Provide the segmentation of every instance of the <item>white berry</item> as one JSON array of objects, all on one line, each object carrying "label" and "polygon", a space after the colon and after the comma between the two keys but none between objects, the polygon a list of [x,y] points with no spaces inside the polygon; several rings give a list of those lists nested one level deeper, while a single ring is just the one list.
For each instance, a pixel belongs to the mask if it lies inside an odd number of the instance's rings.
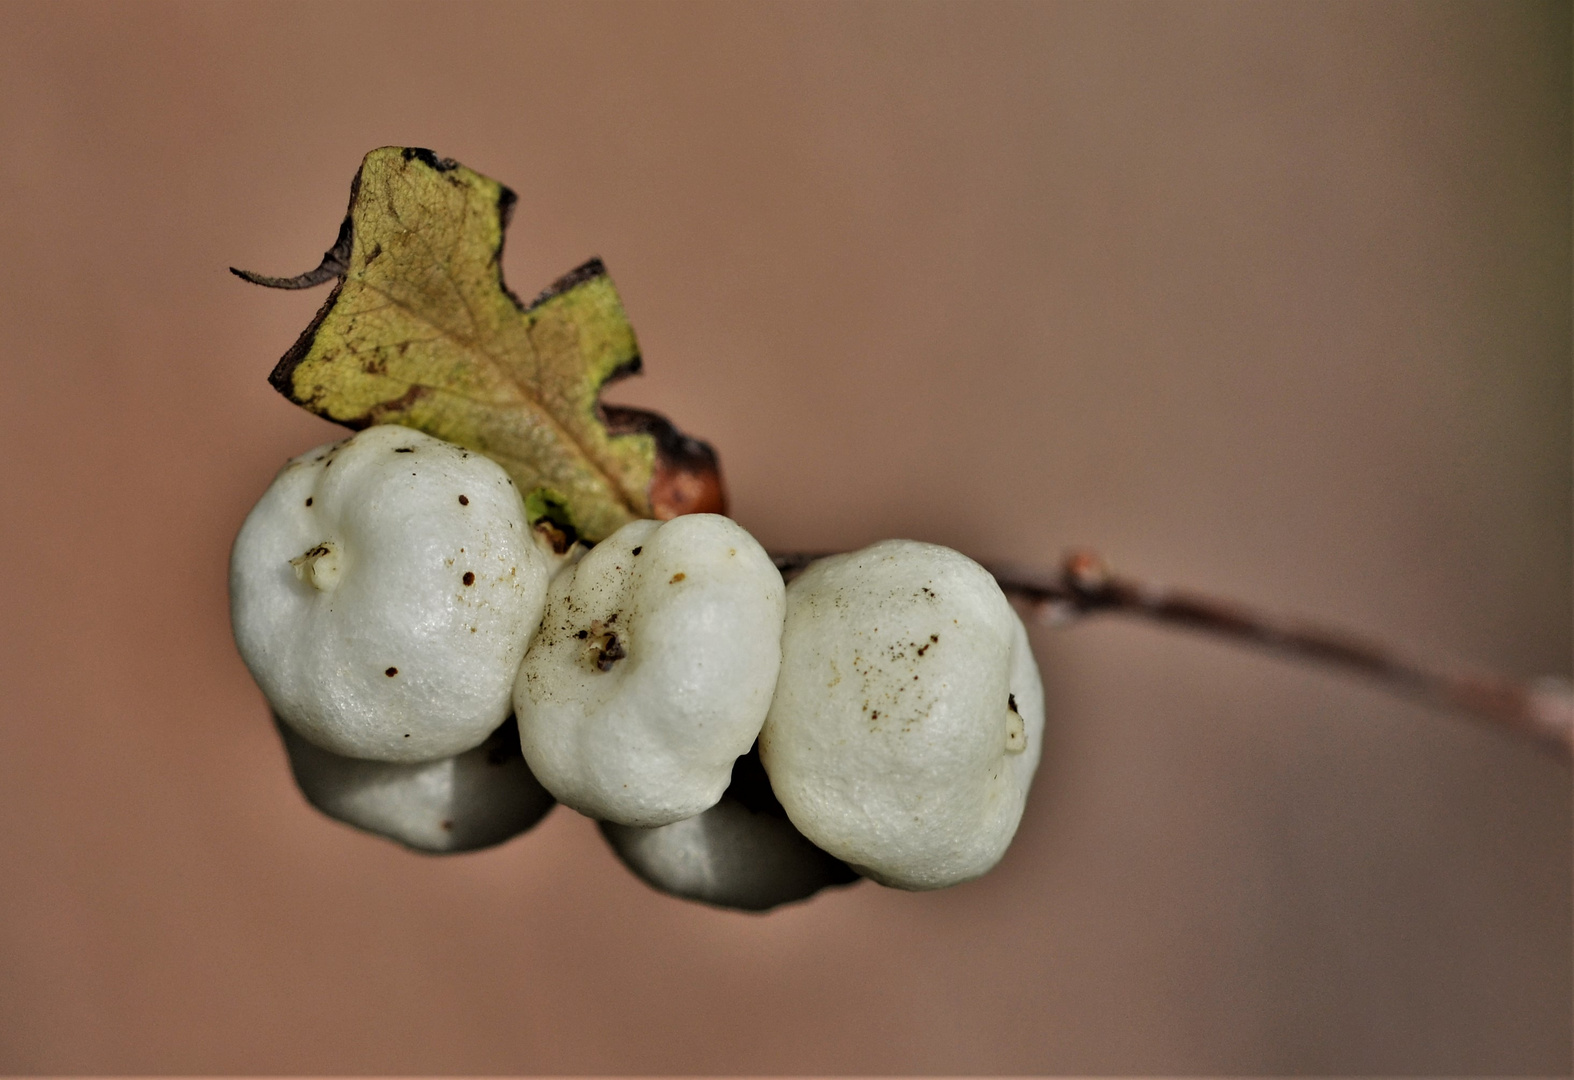
[{"label": "white berry", "polygon": [[806,898],[825,887],[853,882],[858,876],[843,863],[811,844],[791,823],[772,794],[756,755],[750,754],[735,764],[732,783],[718,804],[693,817],[651,829],[601,822],[601,831],[622,862],[646,883],[665,893],[718,906],[749,911],[762,911]]},{"label": "white berry", "polygon": [[336,755],[311,744],[282,721],[278,723],[297,784],[309,802],[330,817],[427,853],[450,853],[474,850],[498,844],[535,826],[556,803],[531,774],[518,750],[517,730],[512,722],[505,723],[479,746],[458,755],[433,761],[407,764],[364,760]]},{"label": "white berry", "polygon": [[909,541],[889,541],[813,563],[789,588],[780,682],[760,739],[761,756],[776,794],[795,825],[814,843],[878,882],[908,889],[935,889],[978,877],[997,863],[1015,833],[1039,755],[1043,721],[1042,687],[1024,628],[993,578],[979,565],[950,549]]},{"label": "white berry", "polygon": [[524,754],[533,772],[558,800],[589,816],[626,825],[659,826],[695,815],[715,804],[726,788],[733,763],[754,742],[768,708],[779,665],[785,594],[781,577],[757,542],[728,518],[701,513],[664,522],[637,521],[624,526],[554,578],[540,630],[519,671],[514,700]]},{"label": "white berry", "polygon": [[550,573],[525,521],[522,499],[501,467],[486,458],[401,426],[374,426],[345,441],[319,448],[288,462],[248,517],[235,541],[230,568],[231,616],[238,650],[278,716],[308,740],[338,755],[387,761],[429,761],[474,748],[509,716],[512,682],[541,612]]}]

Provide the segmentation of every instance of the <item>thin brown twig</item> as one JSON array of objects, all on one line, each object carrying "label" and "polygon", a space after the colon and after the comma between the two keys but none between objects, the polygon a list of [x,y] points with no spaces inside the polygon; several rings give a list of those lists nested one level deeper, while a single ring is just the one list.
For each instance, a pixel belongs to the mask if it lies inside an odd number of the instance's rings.
[{"label": "thin brown twig", "polygon": [[[1132,580],[1111,573],[1097,554],[1083,551],[1070,554],[1055,575],[1034,574],[1004,567],[990,567],[1004,593],[1030,606],[1046,622],[1060,624],[1100,611],[1133,615],[1216,634],[1231,640],[1257,645],[1291,659],[1310,660],[1366,675],[1388,689],[1463,713],[1534,741],[1567,763],[1574,759],[1574,694],[1556,680],[1533,685],[1490,673],[1426,664],[1377,641],[1304,622],[1276,617],[1236,603]],[[790,578],[820,555],[794,553],[773,556],[779,569]]]}]

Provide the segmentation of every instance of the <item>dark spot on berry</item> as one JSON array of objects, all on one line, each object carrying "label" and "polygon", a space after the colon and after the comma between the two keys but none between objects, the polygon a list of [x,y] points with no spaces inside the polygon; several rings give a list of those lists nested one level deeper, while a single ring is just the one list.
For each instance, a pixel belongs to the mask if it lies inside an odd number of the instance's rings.
[{"label": "dark spot on berry", "polygon": [[385,675],[392,678],[398,674],[398,669],[395,667],[390,667],[385,671]]},{"label": "dark spot on berry", "polygon": [[1008,709],[1014,713],[1018,713],[1018,708],[1014,694],[1008,694]]},{"label": "dark spot on berry", "polygon": [[642,550],[642,546],[636,546],[632,551],[632,556],[637,556],[641,554]]},{"label": "dark spot on berry", "polygon": [[615,633],[607,633],[605,642],[601,646],[595,664],[598,670],[604,672],[610,671],[614,662],[625,657],[626,651]]},{"label": "dark spot on berry", "polygon": [[453,827],[453,822],[450,820],[444,820],[440,823],[443,830],[447,831],[451,831]]},{"label": "dark spot on berry", "polygon": [[686,574],[682,572],[677,573],[670,579],[669,584],[674,584],[685,580]]},{"label": "dark spot on berry", "polygon": [[469,501],[466,495],[462,494],[458,496],[458,500],[461,505],[469,505]]},{"label": "dark spot on berry", "polygon": [[465,586],[470,586],[474,584],[475,576],[472,572],[467,571],[463,576],[462,581]]},{"label": "dark spot on berry", "polygon": [[394,450],[397,453],[410,453],[414,452],[414,447],[401,447]]},{"label": "dark spot on berry", "polygon": [[305,501],[305,506],[310,507],[313,505],[313,497],[308,497]]},{"label": "dark spot on berry", "polygon": [[590,631],[582,629],[575,636],[579,639],[583,640],[588,638]]}]

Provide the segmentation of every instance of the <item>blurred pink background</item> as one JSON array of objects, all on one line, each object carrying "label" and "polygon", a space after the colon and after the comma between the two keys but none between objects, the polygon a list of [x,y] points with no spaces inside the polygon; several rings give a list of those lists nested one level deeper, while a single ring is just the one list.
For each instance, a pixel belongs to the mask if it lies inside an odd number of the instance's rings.
[{"label": "blurred pink background", "polygon": [[394,5],[22,4],[0,6],[0,352],[7,406],[0,530],[0,1072],[1071,1072],[1566,1073],[1571,1069],[1571,772],[1536,750],[1350,680],[1189,636],[1111,620],[1034,634],[1049,693],[1048,757],[1014,849],[988,878],[933,895],[856,886],[762,918],[713,911],[656,895],[620,868],[589,822],[559,808],[537,831],[484,855],[424,859],[316,816],[292,788],[279,743],[228,634],[224,566],[237,525],[282,461],[337,432],[283,401],[264,377],[325,296],[253,289],[224,268],[299,273],[332,242],[360,156],[379,144],[429,145],[519,192],[506,269],[523,296],[594,253],[605,257],[642,339],[648,373],[613,396],[662,410],[720,447],[737,517],[770,548],[837,548],[900,535],[1048,567],[1068,544],[1093,545],[1126,570],[1298,612],[1518,675],[1571,673],[1570,37],[1567,3],[1203,3]]}]

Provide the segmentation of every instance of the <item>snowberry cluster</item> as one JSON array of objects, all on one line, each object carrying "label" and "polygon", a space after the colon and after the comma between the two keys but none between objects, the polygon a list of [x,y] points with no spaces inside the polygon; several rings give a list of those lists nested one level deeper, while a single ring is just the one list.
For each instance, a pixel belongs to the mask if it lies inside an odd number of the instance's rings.
[{"label": "snowberry cluster", "polygon": [[1000,860],[1016,829],[1041,747],[1042,687],[1024,629],[993,578],[968,558],[936,545],[894,540],[816,562],[787,586],[763,548],[731,519],[709,514],[633,522],[595,545],[562,548],[562,533],[532,527],[509,476],[490,459],[399,426],[377,426],[289,461],[245,522],[234,545],[230,575],[233,631],[241,654],[274,710],[299,787],[326,814],[426,852],[462,851],[497,843],[531,827],[558,801],[595,819],[623,862],[658,889],[724,906],[761,910],[861,876],[904,889],[935,889],[980,876]]}]

